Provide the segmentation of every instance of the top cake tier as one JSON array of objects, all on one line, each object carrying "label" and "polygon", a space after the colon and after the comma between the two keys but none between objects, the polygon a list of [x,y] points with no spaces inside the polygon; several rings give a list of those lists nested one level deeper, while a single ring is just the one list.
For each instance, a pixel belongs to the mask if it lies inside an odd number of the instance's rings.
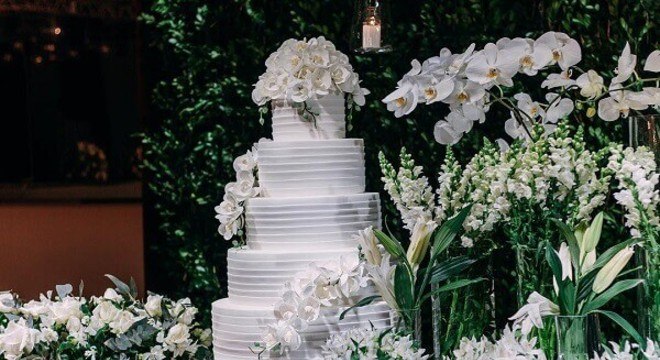
[{"label": "top cake tier", "polygon": [[[335,94],[329,94],[317,99],[310,99],[305,102],[307,109],[295,108],[291,103],[281,100],[274,100],[272,105],[273,137],[273,141],[291,141],[325,139],[341,139],[345,137],[346,126],[345,117],[345,100],[343,95]],[[307,111],[307,118],[303,115]]]}]

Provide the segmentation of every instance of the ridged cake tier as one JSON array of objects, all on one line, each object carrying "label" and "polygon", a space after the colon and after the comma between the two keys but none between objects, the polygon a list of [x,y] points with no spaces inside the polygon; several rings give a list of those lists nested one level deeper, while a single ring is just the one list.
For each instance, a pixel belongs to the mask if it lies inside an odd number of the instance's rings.
[{"label": "ridged cake tier", "polygon": [[273,124],[273,137],[274,141],[299,140],[340,139],[345,137],[345,100],[343,95],[333,94],[329,94],[317,99],[310,99],[306,101],[309,111],[314,114],[314,118],[309,120],[302,117],[299,109],[293,107],[287,101],[279,100],[273,102],[272,120]]},{"label": "ridged cake tier", "polygon": [[378,193],[363,193],[359,194],[309,197],[289,198],[254,198],[249,200],[246,205],[246,222],[247,244],[251,249],[272,250],[280,252],[287,252],[314,251],[345,248],[355,250],[357,243],[351,238],[359,231],[371,226],[379,229],[381,224],[380,211],[380,202]]},{"label": "ridged cake tier", "polygon": [[[345,255],[358,252],[356,246],[352,248],[343,248],[333,251],[318,251],[310,250],[302,252],[291,252],[287,250],[273,251],[265,251],[245,249],[231,249],[228,253],[228,290],[229,298],[238,303],[248,305],[272,306],[280,299],[285,282],[293,279],[296,274],[307,269],[310,263],[317,262],[321,263],[331,260],[336,260]],[[358,299],[375,294],[375,290],[370,287],[362,289]]]},{"label": "ridged cake tier", "polygon": [[[228,360],[257,359],[257,355],[250,351],[250,347],[259,342],[267,325],[275,321],[273,310],[271,306],[257,307],[243,305],[231,298],[216,301],[212,306],[214,349],[215,359]],[[354,328],[369,328],[372,324],[377,328],[387,328],[392,326],[392,312],[383,301],[348,312],[343,320],[339,322],[339,316],[344,308],[336,309],[328,308],[322,309],[319,319],[311,323],[305,332],[301,334],[304,345],[299,349],[280,356],[270,357],[267,353],[262,355],[262,359],[289,359],[312,360],[322,359],[321,347],[332,334],[339,333]]]},{"label": "ridged cake tier", "polygon": [[298,197],[340,194],[355,194],[364,192],[365,186],[365,172],[363,139],[339,139],[337,140],[298,141],[283,141],[263,142],[259,143],[259,180],[263,195],[269,197],[283,197],[294,196]]}]

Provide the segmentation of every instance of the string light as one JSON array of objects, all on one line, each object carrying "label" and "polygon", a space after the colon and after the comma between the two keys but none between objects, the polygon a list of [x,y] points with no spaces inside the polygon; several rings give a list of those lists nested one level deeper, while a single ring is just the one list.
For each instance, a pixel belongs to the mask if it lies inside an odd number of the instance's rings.
[{"label": "string light", "polygon": [[57,26],[53,29],[53,33],[57,36],[61,35],[62,31],[61,27]]}]

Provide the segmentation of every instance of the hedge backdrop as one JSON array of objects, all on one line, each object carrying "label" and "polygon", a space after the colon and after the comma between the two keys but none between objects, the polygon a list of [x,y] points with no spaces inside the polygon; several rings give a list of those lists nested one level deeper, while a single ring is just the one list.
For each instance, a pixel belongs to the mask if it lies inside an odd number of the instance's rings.
[{"label": "hedge backdrop", "polygon": [[[251,101],[251,87],[265,69],[264,61],[285,39],[324,35],[347,54],[355,0],[306,0],[284,1],[260,0],[155,0],[146,4],[143,18],[149,43],[148,66],[153,78],[153,120],[143,136],[149,217],[147,262],[149,289],[177,297],[188,296],[203,310],[208,325],[211,302],[226,295],[226,251],[231,245],[218,234],[213,208],[222,198],[224,185],[234,177],[231,165],[234,157],[241,154],[260,138],[270,136],[270,124],[260,125],[258,109]],[[479,46],[502,37],[537,36],[548,30],[564,31],[582,43],[585,69],[614,69],[618,55],[627,40],[637,53],[644,56],[657,46],[657,18],[660,0],[619,0],[605,1],[583,0],[410,0],[402,1],[384,0],[390,8],[390,42],[394,48],[393,53],[371,57],[351,56],[353,64],[372,93],[362,111],[355,115],[349,137],[364,137],[367,156],[367,188],[374,191],[382,189],[376,153],[383,151],[393,161],[404,145],[425,168],[430,178],[439,170],[444,154],[444,148],[433,141],[432,130],[436,121],[444,116],[446,110],[440,106],[422,107],[405,119],[395,119],[379,100],[394,89],[396,82],[410,67],[412,58],[424,59],[438,53],[443,46],[461,52],[473,41]],[[485,126],[480,126],[454,148],[464,163],[481,146],[483,136],[493,139],[503,136],[502,122],[508,115],[493,112]],[[600,124],[589,131],[590,143],[595,147],[609,140],[623,141],[625,128],[619,124]],[[390,228],[397,233],[396,214],[387,196],[383,194],[385,219],[393,224]],[[575,124],[592,120],[576,119]]]}]

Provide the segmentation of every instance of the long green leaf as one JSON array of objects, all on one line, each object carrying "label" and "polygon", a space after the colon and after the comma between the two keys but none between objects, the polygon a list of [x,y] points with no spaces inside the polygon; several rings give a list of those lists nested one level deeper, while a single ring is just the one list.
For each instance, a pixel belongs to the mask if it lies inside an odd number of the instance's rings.
[{"label": "long green leaf", "polygon": [[397,303],[400,309],[405,310],[411,310],[414,306],[414,299],[413,280],[412,275],[405,267],[401,266],[397,266],[395,270],[394,279],[394,292]]},{"label": "long green leaf", "polygon": [[460,279],[442,286],[426,294],[421,298],[420,303],[421,304],[428,300],[431,297],[438,294],[455,290],[486,280],[485,278],[477,278],[475,279]]},{"label": "long green leaf", "polygon": [[453,258],[441,263],[436,264],[432,269],[431,279],[430,284],[437,284],[451,277],[460,273],[471,265],[476,261],[465,256],[461,256],[459,257]]},{"label": "long green leaf", "polygon": [[563,236],[567,241],[569,248],[573,265],[576,269],[580,263],[580,250],[578,242],[572,229],[568,225],[561,221],[556,219],[552,219],[553,223],[558,227]]},{"label": "long green leaf", "polygon": [[577,291],[577,296],[576,301],[578,304],[592,294],[593,290],[592,289],[593,285],[597,272],[589,272],[580,279],[579,287]]},{"label": "long green leaf", "polygon": [[644,351],[646,347],[646,342],[633,326],[629,322],[619,315],[611,311],[597,310],[593,312],[602,314],[606,316],[612,320],[627,332]]},{"label": "long green leaf", "polygon": [[471,211],[472,205],[468,205],[461,210],[457,215],[443,223],[435,232],[433,240],[431,263],[435,262],[438,256],[447,249],[453,240],[462,229],[462,226],[466,218]]},{"label": "long green leaf", "polygon": [[376,295],[372,296],[370,296],[362,299],[352,306],[343,311],[340,315],[339,320],[343,320],[345,316],[348,312],[361,307],[366,306],[372,303],[376,300],[381,298],[380,296]]},{"label": "long green leaf", "polygon": [[374,229],[374,234],[386,251],[392,255],[395,260],[401,260],[406,258],[406,253],[400,242],[393,238],[392,238],[381,231],[377,229]]},{"label": "long green leaf", "polygon": [[591,301],[586,304],[582,310],[584,314],[588,314],[588,313],[601,308],[603,306],[613,298],[621,293],[634,288],[643,283],[644,281],[640,279],[632,279],[628,280],[622,280],[616,283],[609,288]]}]

